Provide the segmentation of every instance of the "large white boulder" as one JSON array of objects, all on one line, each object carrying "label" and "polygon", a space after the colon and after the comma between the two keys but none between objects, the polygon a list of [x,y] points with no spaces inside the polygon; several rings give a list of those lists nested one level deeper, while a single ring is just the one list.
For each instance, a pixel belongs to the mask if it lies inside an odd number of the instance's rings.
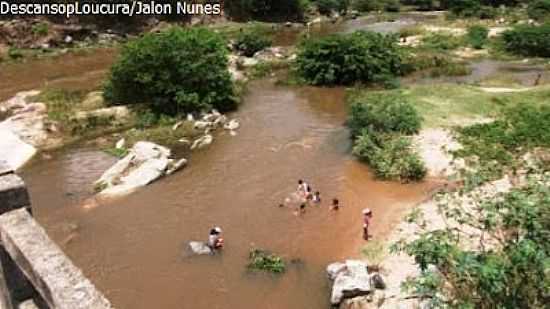
[{"label": "large white boulder", "polygon": [[188,162],[184,159],[177,161],[170,159],[171,155],[170,149],[150,142],[141,141],[136,143],[126,156],[120,160],[104,173],[96,183],[96,188],[100,191],[99,195],[108,197],[126,195],[131,193],[141,187],[145,186],[166,175],[171,174],[184,166]]},{"label": "large white boulder", "polygon": [[348,260],[344,263],[339,263],[331,264],[326,268],[330,278],[334,278],[331,296],[331,301],[332,305],[339,305],[344,299],[353,298],[358,296],[367,295],[373,291],[373,287],[371,285],[371,281],[367,269],[367,265],[365,262],[356,260]]},{"label": "large white boulder", "polygon": [[203,242],[193,241],[192,240],[189,244],[190,249],[194,254],[199,255],[209,255],[213,253],[211,248],[207,246],[207,244]]},{"label": "large white boulder", "polygon": [[0,129],[0,152],[2,160],[6,161],[9,166],[15,170],[19,169],[34,156],[37,151],[36,148],[20,139],[20,138],[9,130],[5,129]]}]

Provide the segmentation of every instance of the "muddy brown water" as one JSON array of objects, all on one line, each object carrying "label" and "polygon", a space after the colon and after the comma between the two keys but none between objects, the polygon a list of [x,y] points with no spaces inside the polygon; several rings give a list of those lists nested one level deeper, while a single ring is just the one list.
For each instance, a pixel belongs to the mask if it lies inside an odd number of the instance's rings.
[{"label": "muddy brown water", "polygon": [[[23,171],[23,176],[28,183],[36,216],[53,238],[94,283],[120,308],[328,308],[329,287],[324,270],[328,262],[358,255],[361,244],[361,208],[370,207],[375,212],[374,236],[383,239],[408,207],[424,199],[435,184],[431,182],[407,185],[376,181],[366,166],[357,162],[350,156],[350,143],[345,125],[344,89],[292,88],[275,86],[274,81],[263,80],[252,83],[241,108],[234,116],[242,122],[242,128],[236,138],[220,132],[211,148],[193,155],[188,168],[125,198],[100,204],[90,210],[82,206],[90,196],[93,182],[114,160],[102,153],[85,147],[78,147],[51,154],[52,158],[35,161]],[[255,246],[271,250],[297,262],[289,265],[287,273],[279,276],[246,272],[247,255],[250,248]],[[299,178],[307,179],[315,190],[320,190],[324,201],[320,206],[311,206],[302,217],[295,216],[291,208],[278,208],[279,203],[295,189]],[[205,240],[209,227],[219,225],[223,227],[227,246],[220,256],[190,257],[185,248],[189,240]],[[344,207],[338,212],[329,212],[328,203],[332,197],[339,197]]]},{"label": "muddy brown water", "polygon": [[0,101],[10,98],[17,92],[35,89],[40,89],[48,87],[55,88],[64,88],[74,90],[88,90],[93,87],[99,87],[115,57],[117,50],[113,48],[104,48],[91,51],[85,51],[77,53],[68,53],[64,55],[25,60],[24,62],[19,62],[1,65],[0,74]]}]

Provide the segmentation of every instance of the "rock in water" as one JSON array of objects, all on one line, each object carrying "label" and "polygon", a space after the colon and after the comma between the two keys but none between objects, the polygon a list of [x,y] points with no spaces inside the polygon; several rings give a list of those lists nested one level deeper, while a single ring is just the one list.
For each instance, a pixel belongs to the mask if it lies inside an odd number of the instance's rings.
[{"label": "rock in water", "polygon": [[232,131],[236,130],[240,127],[240,123],[237,120],[233,119],[228,123],[224,125],[224,129]]},{"label": "rock in water", "polygon": [[189,246],[192,252],[197,255],[208,255],[213,254],[213,251],[208,247],[206,243],[202,242],[192,241],[189,244]]},{"label": "rock in water", "polygon": [[199,149],[207,146],[213,143],[213,136],[209,134],[208,134],[194,141],[193,145],[191,147],[192,151],[193,150],[198,148]]},{"label": "rock in water", "polygon": [[119,161],[104,173],[96,183],[96,187],[100,192],[100,196],[119,196],[131,193],[139,188],[147,185],[162,177],[162,176],[171,174],[183,167],[187,162],[184,158],[174,163],[176,161],[170,158],[171,152],[168,148],[149,142],[140,141],[136,143],[129,151],[128,155]]}]

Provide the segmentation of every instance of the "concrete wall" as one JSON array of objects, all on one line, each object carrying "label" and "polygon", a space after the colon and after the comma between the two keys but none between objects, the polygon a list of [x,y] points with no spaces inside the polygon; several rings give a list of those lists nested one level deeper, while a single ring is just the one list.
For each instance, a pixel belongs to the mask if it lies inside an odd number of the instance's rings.
[{"label": "concrete wall", "polygon": [[0,238],[1,242],[0,251],[0,308],[12,309],[17,308],[21,303],[26,309],[33,306],[26,300],[33,299],[41,308],[72,309],[94,308],[101,309],[113,308],[109,302],[68,258],[61,250],[48,236],[45,231],[31,215],[29,195],[22,179],[11,171],[7,166],[0,161]]}]

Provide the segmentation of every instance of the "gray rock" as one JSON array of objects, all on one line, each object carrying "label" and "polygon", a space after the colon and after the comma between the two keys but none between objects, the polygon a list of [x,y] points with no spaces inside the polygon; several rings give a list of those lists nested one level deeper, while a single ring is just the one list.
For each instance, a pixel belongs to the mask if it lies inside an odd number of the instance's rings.
[{"label": "gray rock", "polygon": [[360,296],[367,295],[373,291],[371,284],[370,277],[367,270],[367,265],[365,262],[356,260],[347,260],[345,263],[345,268],[341,265],[333,264],[327,268],[327,272],[330,268],[329,276],[333,275],[334,279],[331,296],[331,303],[334,305],[339,305],[343,300]]},{"label": "gray rock", "polygon": [[167,148],[153,143],[140,141],[136,143],[129,151],[128,155],[114,164],[111,168],[106,171],[96,183],[96,187],[102,189],[100,196],[119,196],[129,194],[141,187],[145,186],[166,175],[171,174],[182,168],[188,161],[182,158],[174,164],[175,160],[170,159],[171,151]]},{"label": "gray rock", "polygon": [[206,243],[202,242],[192,241],[189,244],[189,246],[192,252],[197,255],[208,255],[213,254],[212,250],[208,247]]},{"label": "gray rock", "polygon": [[385,289],[386,287],[385,281],[379,273],[374,273],[376,274],[371,275],[370,280],[372,286],[377,289]]},{"label": "gray rock", "polygon": [[338,274],[339,274],[342,272],[347,270],[347,267],[345,263],[344,263],[336,262],[338,263],[333,263],[328,266],[327,269],[327,273],[330,280],[335,280]]}]

